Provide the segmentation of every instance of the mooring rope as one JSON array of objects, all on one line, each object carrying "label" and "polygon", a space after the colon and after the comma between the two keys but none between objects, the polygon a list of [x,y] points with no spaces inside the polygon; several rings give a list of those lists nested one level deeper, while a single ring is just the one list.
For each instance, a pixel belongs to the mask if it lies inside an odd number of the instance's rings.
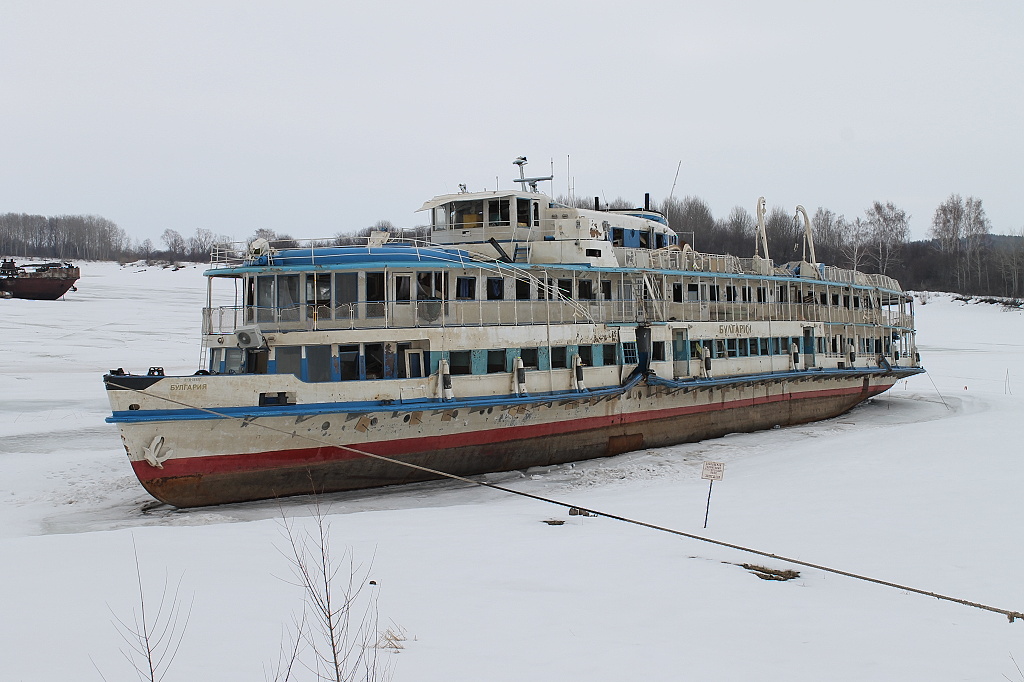
[{"label": "mooring rope", "polygon": [[[250,426],[257,426],[280,434],[301,438],[319,445],[345,450],[366,457],[395,464],[445,478],[495,490],[578,511],[590,516],[603,517],[701,542],[728,548],[755,555],[901,590],[1004,615],[1011,624],[1017,619],[1024,619],[1024,613],[996,607],[822,565],[679,530],[550,498],[484,481],[477,480],[386,456],[376,454],[320,438],[259,423],[254,419],[247,422]],[[113,386],[163,400],[183,407],[208,413],[218,417],[246,421],[246,417],[225,414],[212,408],[205,408],[167,397],[148,393],[136,388],[117,383],[108,375],[107,382]]]}]

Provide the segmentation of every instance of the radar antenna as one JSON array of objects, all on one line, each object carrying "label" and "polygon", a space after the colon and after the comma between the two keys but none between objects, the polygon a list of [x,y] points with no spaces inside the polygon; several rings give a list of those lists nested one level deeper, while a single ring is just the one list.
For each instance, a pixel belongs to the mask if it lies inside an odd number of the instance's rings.
[{"label": "radar antenna", "polygon": [[525,177],[524,167],[527,163],[527,159],[524,155],[516,159],[512,164],[519,166],[520,174],[520,178],[513,180],[521,184],[521,188],[525,190],[528,184],[530,192],[538,193],[537,183],[543,181],[549,181],[553,180],[553,174],[543,177],[533,177],[529,178]]}]

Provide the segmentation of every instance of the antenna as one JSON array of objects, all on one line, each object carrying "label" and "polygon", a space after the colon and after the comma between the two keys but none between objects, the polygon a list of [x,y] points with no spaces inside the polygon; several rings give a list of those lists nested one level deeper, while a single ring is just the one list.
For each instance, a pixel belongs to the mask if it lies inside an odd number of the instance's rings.
[{"label": "antenna", "polygon": [[670,201],[673,198],[676,185],[681,167],[681,159],[678,164],[673,183],[670,193],[669,197]]},{"label": "antenna", "polygon": [[525,190],[527,184],[531,192],[538,193],[537,183],[543,181],[549,181],[553,180],[553,174],[545,177],[533,177],[529,178],[525,177],[524,167],[527,163],[527,159],[524,155],[514,160],[512,164],[519,166],[520,174],[520,178],[513,180],[521,185],[521,189]]}]

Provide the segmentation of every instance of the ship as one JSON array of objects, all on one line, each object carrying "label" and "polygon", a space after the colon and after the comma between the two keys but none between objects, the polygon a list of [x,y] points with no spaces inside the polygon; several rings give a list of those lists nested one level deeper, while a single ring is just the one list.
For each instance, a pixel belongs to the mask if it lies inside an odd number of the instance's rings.
[{"label": "ship", "polygon": [[762,197],[757,204],[757,238],[752,258],[701,253],[683,240],[646,198],[642,209],[618,210],[563,205],[537,189],[543,178],[526,178],[519,158],[519,186],[508,190],[444,194],[421,205],[430,225],[417,232],[373,231],[363,240],[268,241],[217,245],[206,272],[208,295],[202,318],[203,365],[192,375],[168,376],[160,366],[135,374],[118,367],[103,376],[112,411],[106,422],[118,425],[128,458],[141,484],[157,500],[181,508],[394,485],[447,476],[467,476],[548,466],[836,417],[923,370],[915,341],[913,299],[893,278],[817,263],[806,210],[803,260],[777,265],[769,258]]},{"label": "ship", "polygon": [[80,277],[80,269],[70,263],[64,262],[34,263],[19,266],[13,259],[3,259],[0,263],[0,297],[40,300],[56,300],[71,290],[75,290],[74,284]]}]

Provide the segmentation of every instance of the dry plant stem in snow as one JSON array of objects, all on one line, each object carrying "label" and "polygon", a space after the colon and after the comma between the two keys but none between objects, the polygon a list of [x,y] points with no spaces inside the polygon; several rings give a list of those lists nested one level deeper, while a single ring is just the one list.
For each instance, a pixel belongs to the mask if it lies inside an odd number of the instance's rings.
[{"label": "dry plant stem in snow", "polygon": [[[336,557],[332,550],[327,510],[314,498],[310,523],[305,529],[282,513],[282,526],[288,545],[285,555],[291,565],[295,583],[304,591],[304,612],[296,627],[295,643],[291,648],[291,660],[278,665],[278,681],[292,680],[296,660],[319,680],[373,682],[390,679],[390,672],[377,647],[378,610],[375,587],[368,593],[367,570],[356,564],[351,551],[345,551]],[[312,660],[302,660],[300,642],[304,642]]]},{"label": "dry plant stem in snow", "polygon": [[[173,594],[169,594],[169,586],[166,571],[160,599],[155,615],[148,611],[137,550],[133,540],[138,587],[138,609],[133,611],[133,617],[130,622],[119,617],[112,611],[115,627],[127,646],[121,649],[122,654],[135,670],[139,679],[151,682],[162,681],[173,662],[187,627],[194,599],[190,602],[183,620],[179,595],[181,577],[175,586]],[[101,678],[106,679],[97,667]]]}]

